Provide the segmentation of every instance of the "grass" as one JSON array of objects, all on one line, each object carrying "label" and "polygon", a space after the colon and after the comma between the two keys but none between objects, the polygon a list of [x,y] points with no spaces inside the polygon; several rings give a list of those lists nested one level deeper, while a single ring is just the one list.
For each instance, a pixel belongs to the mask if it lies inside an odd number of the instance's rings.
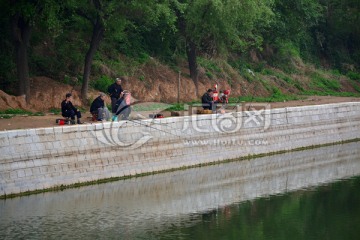
[{"label": "grass", "polygon": [[61,113],[61,109],[59,108],[51,108],[49,111],[49,112],[54,114],[57,115]]},{"label": "grass", "polygon": [[173,104],[169,107],[164,110],[168,111],[184,111],[185,109],[184,104],[180,103],[175,103],[177,104]]},{"label": "grass", "polygon": [[354,72],[349,72],[347,73],[347,77],[348,77],[353,80],[358,81],[360,81],[360,73]]},{"label": "grass", "polygon": [[295,95],[284,95],[280,96],[272,95],[273,96],[265,97],[257,97],[249,96],[231,97],[229,99],[229,103],[250,102],[280,102],[294,100],[298,100],[303,98],[303,97]]},{"label": "grass", "polygon": [[12,109],[7,109],[4,111],[0,111],[0,114],[6,114],[17,115],[21,115],[32,114],[32,112],[21,109],[16,109],[10,108]]},{"label": "grass", "polygon": [[12,109],[7,109],[3,111],[0,111],[0,118],[7,119],[9,119],[15,116],[23,115],[28,116],[44,116],[44,113],[42,112],[31,112],[26,110],[20,109],[16,109],[10,108]]},{"label": "grass", "polygon": [[0,111],[0,118],[7,119],[9,119],[15,116],[23,115],[28,116],[44,116],[44,113],[42,112],[32,112],[21,109],[8,109],[4,111]]},{"label": "grass", "polygon": [[347,92],[343,92],[327,91],[310,90],[306,90],[301,93],[303,95],[309,95],[326,96],[330,96],[347,97],[360,97],[360,93]]},{"label": "grass", "polygon": [[163,110],[172,106],[170,104],[160,103],[151,103],[146,105],[138,104],[132,105],[133,110],[136,111],[150,111]]},{"label": "grass", "polygon": [[336,80],[326,78],[317,73],[313,73],[311,76],[312,84],[314,89],[318,89],[326,92],[327,90],[328,92],[339,91],[341,87],[341,86],[340,82]]}]

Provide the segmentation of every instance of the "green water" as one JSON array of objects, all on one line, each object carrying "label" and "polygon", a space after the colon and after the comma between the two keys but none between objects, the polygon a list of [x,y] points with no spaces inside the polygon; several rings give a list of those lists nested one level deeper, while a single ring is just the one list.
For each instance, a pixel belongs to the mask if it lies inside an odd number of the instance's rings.
[{"label": "green water", "polygon": [[254,159],[168,173],[55,192],[51,192],[4,200],[0,200],[0,239],[207,239],[360,239],[360,143],[352,143],[343,145],[339,145]]},{"label": "green water", "polygon": [[360,239],[360,176],[352,179],[342,181],[311,189],[294,192],[279,196],[273,196],[240,203],[234,204],[207,212],[199,215],[200,221],[192,226],[186,227],[175,227],[170,229],[164,233],[164,237],[159,237],[159,239],[171,239],[171,236],[185,236],[180,239],[276,239]]}]

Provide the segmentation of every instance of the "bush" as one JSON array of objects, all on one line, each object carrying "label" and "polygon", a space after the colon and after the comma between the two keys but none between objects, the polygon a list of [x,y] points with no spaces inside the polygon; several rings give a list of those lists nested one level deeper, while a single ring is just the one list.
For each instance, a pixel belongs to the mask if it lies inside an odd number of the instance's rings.
[{"label": "bush", "polygon": [[109,86],[114,82],[113,79],[112,79],[107,76],[104,75],[99,78],[99,79],[92,83],[92,87],[105,93],[106,93]]},{"label": "bush", "polygon": [[354,72],[348,72],[347,74],[347,78],[348,77],[353,80],[360,81],[360,73]]}]

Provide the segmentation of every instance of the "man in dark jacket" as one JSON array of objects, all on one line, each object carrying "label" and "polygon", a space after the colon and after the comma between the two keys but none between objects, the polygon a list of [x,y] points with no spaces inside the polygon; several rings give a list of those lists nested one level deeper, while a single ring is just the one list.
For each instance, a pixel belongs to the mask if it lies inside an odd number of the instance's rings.
[{"label": "man in dark jacket", "polygon": [[96,120],[101,121],[105,119],[105,120],[109,120],[110,118],[110,114],[105,104],[106,94],[101,92],[100,92],[99,96],[92,102],[90,109],[90,111],[93,117],[93,120]]},{"label": "man in dark jacket", "polygon": [[67,92],[65,100],[63,100],[61,104],[62,116],[67,118],[71,118],[71,120],[75,121],[75,115],[77,118],[77,122],[78,124],[82,124],[81,120],[80,122],[81,115],[80,111],[76,108],[73,105],[71,101],[72,97],[72,94]]},{"label": "man in dark jacket", "polygon": [[116,79],[115,83],[114,83],[108,87],[108,92],[110,96],[111,100],[112,109],[112,113],[116,113],[117,108],[116,107],[116,103],[120,97],[121,97],[123,93],[123,89],[122,88],[121,83],[123,79],[123,77],[119,77],[121,78],[116,78]]},{"label": "man in dark jacket", "polygon": [[213,91],[212,89],[208,89],[206,93],[203,95],[201,99],[203,108],[205,110],[213,110],[214,104],[213,98],[212,93],[213,95]]}]

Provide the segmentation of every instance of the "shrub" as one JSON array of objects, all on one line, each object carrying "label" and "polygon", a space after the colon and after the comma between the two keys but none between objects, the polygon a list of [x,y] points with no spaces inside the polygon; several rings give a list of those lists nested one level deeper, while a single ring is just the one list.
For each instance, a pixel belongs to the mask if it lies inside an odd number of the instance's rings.
[{"label": "shrub", "polygon": [[354,72],[348,72],[347,74],[347,78],[348,77],[353,80],[360,81],[360,73]]},{"label": "shrub", "polygon": [[99,79],[92,83],[92,87],[105,93],[106,93],[109,86],[114,82],[113,79],[112,79],[107,76],[104,75],[99,78]]}]

